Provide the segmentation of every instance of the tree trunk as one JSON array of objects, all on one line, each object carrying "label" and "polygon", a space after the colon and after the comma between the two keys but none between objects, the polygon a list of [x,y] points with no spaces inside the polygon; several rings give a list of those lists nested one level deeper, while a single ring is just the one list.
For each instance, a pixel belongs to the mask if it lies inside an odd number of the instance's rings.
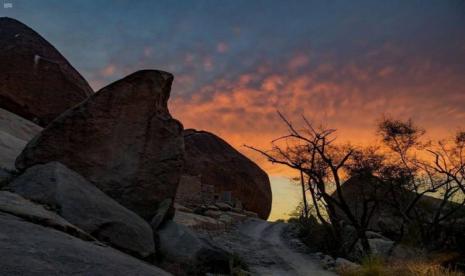
[{"label": "tree trunk", "polygon": [[309,213],[307,200],[306,196],[306,192],[304,178],[302,170],[298,170],[300,171],[300,178],[302,190],[303,201],[304,205],[304,212],[305,218],[308,218]]}]

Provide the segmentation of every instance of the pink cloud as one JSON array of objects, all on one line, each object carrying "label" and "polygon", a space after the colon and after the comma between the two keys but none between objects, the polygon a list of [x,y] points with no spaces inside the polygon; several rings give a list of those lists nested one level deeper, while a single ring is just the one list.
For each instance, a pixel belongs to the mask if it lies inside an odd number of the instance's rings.
[{"label": "pink cloud", "polygon": [[222,42],[220,42],[219,44],[218,42],[216,49],[218,53],[226,53],[228,51],[229,47],[226,43]]},{"label": "pink cloud", "polygon": [[295,56],[288,62],[288,66],[289,70],[295,70],[299,69],[308,65],[310,60],[307,54],[299,54]]},{"label": "pink cloud", "polygon": [[114,75],[116,71],[116,66],[113,64],[109,64],[100,71],[100,75],[104,77],[109,77]]}]

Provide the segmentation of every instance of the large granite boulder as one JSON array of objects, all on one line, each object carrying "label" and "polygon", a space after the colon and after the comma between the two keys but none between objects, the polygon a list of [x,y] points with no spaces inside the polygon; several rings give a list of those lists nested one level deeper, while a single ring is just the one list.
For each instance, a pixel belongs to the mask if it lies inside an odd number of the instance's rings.
[{"label": "large granite boulder", "polygon": [[50,275],[116,275],[127,276],[125,275],[171,275],[158,268],[111,248],[77,238],[57,230],[32,223],[15,216],[0,211],[0,275],[10,276],[17,275],[29,276]]},{"label": "large granite boulder", "polygon": [[186,156],[185,173],[189,175],[200,176],[202,184],[207,185],[213,185],[216,193],[231,192],[232,198],[241,201],[244,209],[255,212],[263,219],[267,219],[271,210],[272,196],[269,178],[262,169],[249,159],[236,150],[225,141],[211,133],[203,131],[187,130],[184,133]]},{"label": "large granite boulder", "polygon": [[6,110],[0,108],[0,169],[13,170],[15,169],[15,160],[24,148],[29,140],[30,140],[43,129],[41,127]]},{"label": "large granite boulder", "polygon": [[64,111],[82,101],[94,92],[84,79],[56,49],[36,32],[18,21],[10,18],[2,17],[0,23],[0,108],[6,109],[27,119],[35,122],[42,126],[46,125]]},{"label": "large granite boulder", "polygon": [[168,198],[174,199],[180,175],[183,167],[184,143],[182,134],[183,126],[171,117],[168,110],[167,103],[170,93],[173,76],[167,72],[152,70],[143,70],[132,74],[103,88],[85,101],[62,114],[28,144],[16,161],[17,168],[23,170],[36,164],[58,161],[76,171],[124,206],[148,220],[152,218],[160,202]]},{"label": "large granite boulder", "polygon": [[53,162],[43,165],[37,165],[29,168],[21,175],[13,180],[6,188],[30,200],[48,206],[57,212],[63,218],[92,235],[100,241],[107,242],[116,248],[134,255],[142,257],[147,257],[153,254],[155,250],[152,230],[148,223],[110,198],[78,174],[57,162]]}]

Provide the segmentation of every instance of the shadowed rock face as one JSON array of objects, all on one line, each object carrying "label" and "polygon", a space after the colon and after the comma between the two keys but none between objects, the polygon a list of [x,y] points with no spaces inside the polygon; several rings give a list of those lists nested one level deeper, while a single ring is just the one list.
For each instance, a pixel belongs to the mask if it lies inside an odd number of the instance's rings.
[{"label": "shadowed rock face", "polygon": [[98,189],[78,174],[57,162],[53,162],[43,165],[37,165],[28,169],[21,175],[8,184],[7,189],[37,203],[52,207],[62,217],[71,223],[77,226],[101,241],[107,242],[117,248],[136,256],[145,258],[154,253],[155,247],[152,230],[148,223],[132,212],[123,207]]},{"label": "shadowed rock face", "polygon": [[84,241],[57,230],[30,223],[18,217],[0,211],[0,256],[0,275],[23,275],[27,276],[38,275],[122,275],[172,275],[164,271],[109,247],[105,247],[94,243]]},{"label": "shadowed rock face", "polygon": [[84,100],[94,92],[83,78],[55,48],[37,33],[20,22],[13,19],[2,17],[0,23],[0,107],[37,123],[42,126],[46,125],[64,111]]},{"label": "shadowed rock face", "polygon": [[149,220],[155,213],[158,203],[167,198],[174,198],[183,166],[184,143],[182,134],[183,126],[170,116],[167,106],[173,77],[170,73],[152,70],[144,70],[132,74],[100,90],[85,101],[62,114],[28,144],[16,161],[17,168],[23,170],[36,164],[59,161],[88,179],[104,192],[129,209]]},{"label": "shadowed rock face", "polygon": [[199,175],[203,184],[215,186],[215,192],[231,191],[233,197],[239,199],[246,210],[256,212],[262,219],[267,219],[271,210],[272,196],[269,179],[266,173],[253,162],[236,150],[223,140],[213,134],[203,131],[187,130],[184,132],[186,156],[185,172],[190,175]]},{"label": "shadowed rock face", "polygon": [[21,152],[29,141],[38,133],[43,129],[41,127],[15,114],[0,108],[0,168],[11,170],[15,170],[15,159]]}]

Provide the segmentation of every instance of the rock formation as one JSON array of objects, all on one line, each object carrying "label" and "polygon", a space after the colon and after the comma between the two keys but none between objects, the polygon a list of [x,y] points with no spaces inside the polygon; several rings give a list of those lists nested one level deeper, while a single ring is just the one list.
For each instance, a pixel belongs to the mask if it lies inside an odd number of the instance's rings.
[{"label": "rock formation", "polygon": [[176,264],[183,267],[183,273],[173,273],[177,275],[203,275],[207,273],[217,275],[230,275],[231,258],[229,253],[213,244],[208,238],[202,236],[183,225],[170,221],[159,230],[160,246],[160,250],[165,256],[165,262]]},{"label": "rock formation", "polygon": [[61,231],[84,240],[89,241],[95,241],[95,239],[87,233],[73,225],[55,213],[47,209],[43,206],[32,202],[24,198],[17,194],[6,191],[0,191],[0,213],[3,213],[12,215],[30,222]]},{"label": "rock formation", "polygon": [[99,240],[110,244],[116,248],[142,258],[148,257],[156,252],[151,227],[140,217],[123,207],[103,193],[92,184],[88,182],[80,175],[57,162],[53,162],[43,165],[37,165],[28,169],[21,175],[12,181],[6,188],[30,200],[53,208],[63,218],[92,235]]},{"label": "rock formation", "polygon": [[14,164],[16,158],[24,148],[29,140],[30,140],[43,129],[37,125],[14,114],[6,110],[0,108],[0,169],[14,170],[15,168]]},{"label": "rock formation", "polygon": [[179,179],[183,166],[184,143],[182,134],[183,126],[170,116],[167,105],[173,77],[170,73],[152,70],[143,70],[132,74],[103,88],[85,101],[62,114],[28,144],[16,161],[17,168],[23,170],[36,164],[59,161],[88,179],[104,192],[129,209],[134,211],[146,219],[151,219],[157,208],[157,204],[167,198],[174,199]]},{"label": "rock formation", "polygon": [[93,91],[83,78],[55,48],[37,33],[23,24],[13,19],[2,17],[0,23],[0,108],[6,109],[27,119],[35,122],[42,126],[46,125],[64,111],[87,98]]},{"label": "rock formation", "polygon": [[149,276],[160,275],[170,275],[162,270],[116,250],[102,245],[84,241],[60,231],[35,224],[20,218],[0,211],[0,274],[5,276],[14,275],[110,275],[145,275]]},{"label": "rock formation", "polygon": [[202,184],[214,186],[215,191],[219,194],[225,191],[230,191],[233,198],[241,201],[244,209],[255,212],[259,215],[260,218],[267,219],[271,210],[272,196],[269,179],[266,173],[253,162],[236,150],[222,139],[210,133],[204,131],[186,130],[184,133],[186,154],[185,173],[192,176],[200,176]]}]

